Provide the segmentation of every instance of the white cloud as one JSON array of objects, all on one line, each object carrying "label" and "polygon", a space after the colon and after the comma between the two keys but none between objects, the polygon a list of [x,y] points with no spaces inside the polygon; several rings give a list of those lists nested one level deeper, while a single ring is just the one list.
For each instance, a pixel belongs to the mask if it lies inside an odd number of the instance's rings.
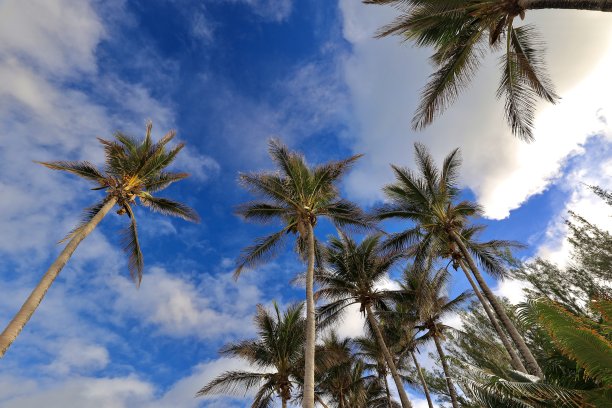
[{"label": "white cloud", "polygon": [[[495,58],[487,58],[470,88],[433,126],[418,134],[410,130],[410,120],[418,101],[419,89],[424,85],[432,69],[424,64],[430,51],[401,45],[398,38],[376,40],[371,38],[376,29],[392,20],[395,13],[391,7],[368,6],[347,0],[341,0],[340,5],[343,14],[344,36],[353,45],[353,52],[345,65],[345,80],[350,89],[355,120],[355,151],[367,154],[349,178],[347,185],[351,195],[363,201],[371,202],[381,198],[380,187],[393,178],[388,163],[411,165],[413,141],[422,140],[438,161],[454,147],[461,147],[464,159],[462,182],[475,192],[488,217],[498,219],[506,217],[532,195],[542,192],[550,182],[556,178],[565,158],[578,150],[581,143],[604,127],[598,116],[610,110],[609,94],[612,89],[612,80],[608,74],[612,69],[612,17],[601,13],[574,12],[570,13],[550,11],[532,14],[549,45],[548,57],[553,77],[564,99],[557,106],[545,106],[538,111],[534,143],[525,144],[510,135],[501,113],[503,105],[494,99],[498,73]],[[596,47],[587,40],[597,38]],[[564,71],[571,64],[573,69]]]},{"label": "white cloud", "polygon": [[134,317],[148,325],[152,325],[159,334],[174,337],[194,336],[203,339],[218,338],[228,336],[242,336],[252,333],[252,313],[261,296],[259,289],[245,278],[235,283],[230,274],[221,274],[216,276],[200,275],[201,282],[199,286],[183,277],[170,275],[162,268],[154,267],[147,271],[140,288],[136,291],[131,280],[117,275],[113,286],[117,288],[118,296],[114,307],[119,316],[126,318]]},{"label": "white cloud", "polygon": [[224,0],[224,1],[247,4],[253,11],[256,14],[263,18],[264,20],[276,22],[281,22],[287,19],[291,15],[293,4],[293,0]]},{"label": "white cloud", "polygon": [[56,375],[65,375],[69,373],[102,369],[106,367],[109,362],[109,354],[106,348],[102,346],[94,344],[88,344],[78,339],[72,339],[61,343],[58,348],[57,358],[48,367],[48,371]]},{"label": "white cloud", "polygon": [[51,72],[55,75],[71,73],[75,70],[96,71],[95,48],[105,33],[104,28],[90,2],[75,0],[34,0],[26,2],[18,0],[7,0],[0,3],[0,59],[6,58],[8,54],[15,54],[28,62]]},{"label": "white cloud", "polygon": [[[20,392],[20,386],[0,394],[0,404],[6,408],[37,408],[43,406],[50,408],[76,407],[85,408],[124,408],[140,406],[145,402],[150,400],[153,394],[153,387],[148,383],[141,380],[134,376],[112,378],[96,378],[78,377],[72,378],[64,382],[47,384],[40,382],[25,381],[32,386],[27,394]],[[23,380],[9,377],[1,377],[0,383],[16,383]],[[0,386],[0,391],[5,387]]]}]

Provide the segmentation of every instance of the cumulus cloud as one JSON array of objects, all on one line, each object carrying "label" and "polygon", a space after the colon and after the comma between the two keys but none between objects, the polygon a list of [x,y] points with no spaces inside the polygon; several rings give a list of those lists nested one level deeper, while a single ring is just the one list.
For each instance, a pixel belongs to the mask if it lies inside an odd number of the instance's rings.
[{"label": "cumulus cloud", "polygon": [[202,275],[199,286],[183,277],[170,275],[162,268],[154,267],[149,270],[137,294],[133,288],[133,283],[127,279],[118,276],[115,283],[118,293],[115,309],[120,316],[137,318],[146,324],[153,326],[155,331],[167,336],[176,337],[193,336],[203,339],[219,338],[219,336],[234,336],[250,334],[252,330],[252,316],[253,308],[260,300],[260,290],[245,279],[235,283],[230,274],[210,275]]},{"label": "cumulus cloud", "polygon": [[[425,65],[429,50],[415,49],[408,45],[401,46],[398,37],[379,40],[371,39],[376,29],[392,20],[395,14],[391,7],[365,6],[357,2],[342,0],[340,6],[342,11],[344,36],[352,45],[353,52],[345,63],[345,79],[350,91],[355,120],[354,131],[354,151],[367,154],[349,178],[347,185],[351,195],[369,203],[381,198],[380,186],[392,179],[388,163],[412,165],[412,145],[415,140],[424,142],[438,161],[453,148],[461,147],[464,159],[462,183],[474,192],[490,218],[502,219],[532,196],[541,192],[558,176],[564,159],[578,150],[588,137],[602,131],[601,113],[610,111],[609,93],[612,88],[612,81],[607,73],[612,70],[611,17],[601,13],[567,13],[551,11],[532,14],[549,45],[548,59],[554,80],[563,99],[557,106],[541,106],[537,114],[535,135],[536,143],[524,144],[510,135],[502,115],[503,104],[495,101],[494,96],[499,74],[495,58],[486,59],[469,91],[463,93],[455,104],[426,131],[418,133],[409,130],[411,117],[417,105],[419,92],[432,68]],[[573,27],[570,35],[566,23]],[[596,46],[591,42],[597,37]]]}]

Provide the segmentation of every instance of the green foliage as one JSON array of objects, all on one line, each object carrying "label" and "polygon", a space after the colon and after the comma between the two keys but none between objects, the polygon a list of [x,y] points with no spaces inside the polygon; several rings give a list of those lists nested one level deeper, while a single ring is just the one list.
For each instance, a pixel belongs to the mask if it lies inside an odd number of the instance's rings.
[{"label": "green foliage", "polygon": [[457,99],[460,92],[467,87],[474,77],[487,48],[494,52],[502,47],[505,39],[505,54],[499,59],[502,74],[497,96],[505,99],[505,115],[513,133],[524,140],[533,140],[533,120],[535,104],[538,98],[554,103],[559,99],[547,74],[544,59],[544,49],[533,26],[514,27],[515,16],[524,17],[525,10],[516,2],[509,1],[476,0],[467,2],[460,0],[364,0],[368,4],[392,4],[402,13],[396,20],[379,31],[378,36],[399,35],[421,47],[433,47],[434,51],[431,60],[436,69],[422,93],[421,102],[413,119],[413,128],[419,129],[429,125],[442,112]]},{"label": "green foliage", "polygon": [[339,228],[348,227],[356,227],[369,228],[371,223],[369,219],[358,206],[340,198],[336,184],[345,173],[361,155],[354,156],[344,160],[330,162],[310,168],[302,155],[290,151],[279,140],[271,139],[269,145],[269,153],[278,171],[246,174],[240,174],[240,182],[245,188],[266,200],[246,203],[237,209],[237,214],[248,220],[253,220],[266,223],[276,220],[280,221],[283,226],[281,230],[266,237],[257,239],[254,244],[244,249],[238,263],[234,276],[238,277],[244,268],[252,268],[274,255],[289,234],[297,234],[296,249],[303,258],[305,254],[308,226],[314,227],[319,217],[326,217]]},{"label": "green foliage", "polygon": [[254,321],[258,331],[258,338],[229,344],[222,348],[220,353],[225,356],[236,357],[246,360],[258,371],[232,371],[221,374],[199,390],[196,396],[202,396],[218,394],[224,394],[244,396],[249,390],[257,389],[256,396],[251,406],[253,408],[270,406],[275,395],[288,400],[292,398],[292,392],[297,384],[299,386],[302,373],[306,323],[303,317],[303,304],[291,305],[285,312],[281,313],[276,302],[272,314],[262,306],[258,306]]},{"label": "green foliage", "polygon": [[164,170],[173,163],[177,155],[184,147],[183,142],[170,149],[166,146],[175,136],[175,131],[170,131],[157,142],[153,142],[151,135],[152,123],[148,122],[145,137],[139,140],[119,132],[115,133],[115,140],[98,139],[103,146],[105,155],[105,165],[103,170],[97,169],[92,163],[60,161],[39,163],[51,169],[69,172],[96,184],[93,190],[105,190],[106,194],[103,200],[85,210],[80,223],[62,241],[68,240],[84,228],[110,199],[115,199],[119,207],[118,214],[127,214],[131,222],[123,232],[123,245],[128,258],[128,267],[133,280],[138,286],[142,279],[144,262],[138,238],[137,224],[133,208],[137,203],[136,198],[145,207],[162,214],[179,217],[188,221],[199,222],[199,217],[195,211],[184,204],[164,198],[155,197],[151,194],[163,190],[173,183],[188,177],[187,173],[171,172]]}]

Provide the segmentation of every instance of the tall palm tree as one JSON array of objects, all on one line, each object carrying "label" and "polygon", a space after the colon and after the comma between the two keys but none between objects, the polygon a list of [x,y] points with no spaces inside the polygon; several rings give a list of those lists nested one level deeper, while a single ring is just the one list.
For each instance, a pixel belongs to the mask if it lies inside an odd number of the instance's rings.
[{"label": "tall palm tree", "polygon": [[326,399],[330,405],[340,408],[396,408],[400,406],[396,401],[387,398],[387,394],[380,378],[376,375],[372,375],[372,366],[364,360],[362,352],[354,352],[355,347],[360,345],[349,338],[340,339],[335,331],[333,331],[323,338],[322,352],[327,352],[331,356],[335,356],[336,362],[332,364],[324,364],[324,369],[318,370],[317,383],[317,393],[323,406],[322,400]]},{"label": "tall palm tree", "polygon": [[138,287],[141,281],[144,264],[138,237],[136,220],[133,209],[138,203],[158,213],[179,217],[189,221],[198,222],[199,218],[196,212],[184,204],[165,198],[156,197],[151,194],[164,189],[173,183],[188,177],[187,173],[170,172],[166,170],[184,146],[182,142],[169,150],[166,146],[175,136],[175,131],[170,131],[156,143],[151,138],[152,123],[148,122],[144,139],[139,140],[119,132],[115,132],[115,140],[110,141],[99,138],[105,153],[105,165],[103,171],[87,161],[67,161],[39,162],[52,170],[62,170],[76,175],[94,183],[94,190],[105,190],[105,195],[99,202],[86,209],[80,224],[61,241],[70,241],[49,268],[16,315],[0,335],[0,359],[17,337],[33,314],[54,281],[82,240],[88,236],[115,205],[119,207],[118,214],[122,215],[127,214],[130,224],[124,232],[124,249],[128,256],[128,267],[132,278]]},{"label": "tall palm tree", "polygon": [[419,346],[427,339],[422,339],[418,336],[417,321],[417,313],[411,305],[407,305],[401,302],[396,302],[393,309],[389,312],[385,313],[386,319],[382,321],[385,338],[389,339],[389,347],[397,357],[398,365],[409,355],[414,365],[425,396],[428,403],[428,408],[434,408],[428,385],[425,379],[420,365],[416,356]]},{"label": "tall palm tree", "polygon": [[361,309],[374,333],[390,370],[399,394],[402,406],[406,408],[411,406],[393,358],[386,345],[373,309],[388,310],[385,300],[386,293],[375,287],[386,278],[390,268],[402,259],[402,254],[398,252],[392,253],[383,249],[380,234],[368,235],[359,245],[347,235],[340,233],[340,238],[332,238],[324,254],[324,267],[318,269],[314,279],[322,286],[317,292],[317,297],[323,297],[331,301],[319,309],[319,314],[324,324],[336,320],[348,305],[359,304]]},{"label": "tall palm tree", "polygon": [[514,134],[525,140],[531,140],[535,103],[538,97],[554,104],[558,99],[546,70],[544,59],[544,48],[533,25],[514,26],[517,18],[523,19],[527,10],[548,9],[564,9],[612,11],[612,4],[608,1],[592,0],[445,0],[363,0],[369,4],[392,4],[402,11],[402,15],[379,31],[378,36],[399,35],[414,42],[417,46],[434,47],[434,53],[431,59],[437,70],[423,90],[421,101],[413,120],[414,129],[422,128],[431,123],[437,115],[456,100],[460,91],[466,87],[474,76],[487,49],[494,51],[502,48],[505,52],[500,59],[501,78],[497,93],[498,98],[504,97],[506,117]]},{"label": "tall palm tree", "polygon": [[497,257],[499,249],[513,243],[501,241],[485,246],[473,240],[474,229],[469,225],[470,218],[481,214],[482,210],[477,204],[467,201],[458,202],[460,191],[457,185],[458,170],[460,165],[459,150],[455,149],[444,160],[440,170],[436,167],[430,154],[424,146],[417,143],[415,147],[415,159],[420,172],[416,173],[408,169],[392,166],[396,179],[395,183],[385,186],[383,190],[389,201],[376,210],[376,216],[380,219],[397,218],[412,221],[417,225],[402,232],[389,235],[386,245],[392,249],[411,248],[417,265],[423,265],[428,257],[448,253],[449,247],[456,246],[452,254],[459,254],[467,266],[464,271],[468,269],[472,273],[484,295],[525,361],[525,366],[530,373],[542,377],[543,373],[533,355],[501,304],[488,286],[475,263],[473,255],[488,272],[499,273],[504,270]]},{"label": "tall palm tree", "polygon": [[376,338],[369,336],[362,336],[354,339],[357,349],[356,355],[366,363],[367,367],[370,371],[376,372],[380,383],[384,386],[387,402],[387,408],[390,408],[392,403],[391,393],[387,379],[388,371],[386,360],[383,352]]},{"label": "tall palm tree", "polygon": [[[455,270],[461,269],[466,277],[474,293],[477,297],[507,353],[510,358],[510,363],[514,370],[528,373],[522,362],[502,328],[486,300],[475,282],[472,278],[463,255],[454,241],[451,240],[446,242],[439,248],[437,253],[432,253],[431,256],[444,258],[449,260]],[[493,240],[485,242],[478,242],[474,237],[486,228],[481,225],[472,225],[462,228],[460,235],[464,240],[467,247],[476,258],[479,259],[481,264],[488,273],[498,278],[505,278],[507,271],[503,264],[504,253],[509,252],[510,248],[520,248],[524,246],[514,241],[497,240]],[[413,251],[419,251],[425,249],[417,243],[412,247]]]},{"label": "tall palm tree", "polygon": [[279,220],[282,224],[282,229],[268,236],[256,240],[255,244],[244,249],[235,272],[236,279],[245,267],[254,267],[273,254],[289,235],[297,235],[296,250],[307,261],[306,290],[306,314],[307,318],[304,388],[304,408],[314,408],[315,308],[313,293],[313,280],[316,251],[316,243],[314,228],[319,217],[326,217],[339,228],[346,226],[354,226],[369,227],[370,221],[357,205],[340,198],[336,185],[339,180],[360,156],[354,156],[342,161],[334,161],[313,167],[308,166],[303,155],[290,151],[280,141],[272,139],[269,144],[269,152],[272,159],[279,169],[275,172],[240,174],[240,181],[249,190],[265,199],[265,201],[249,202],[238,208],[237,213],[246,219],[268,222]]},{"label": "tall palm tree", "polygon": [[302,370],[299,365],[303,360],[306,322],[303,316],[303,303],[296,304],[289,307],[281,314],[278,305],[274,302],[274,310],[272,314],[262,306],[258,305],[254,320],[258,331],[258,338],[229,344],[220,349],[220,354],[231,357],[237,357],[247,361],[257,370],[253,371],[228,371],[218,376],[197,392],[196,396],[219,394],[242,395],[253,388],[257,390],[255,397],[251,405],[252,408],[269,407],[276,395],[281,399],[282,407],[286,408],[289,401],[292,397],[292,391],[297,384]]},{"label": "tall palm tree", "polygon": [[450,276],[446,269],[441,269],[431,277],[429,270],[412,269],[405,272],[402,288],[406,295],[405,300],[413,310],[417,318],[417,329],[426,332],[420,337],[420,341],[433,340],[440,358],[453,408],[459,408],[458,399],[444,351],[441,343],[449,326],[442,324],[442,319],[449,314],[456,312],[459,308],[471,295],[467,292],[463,292],[452,300],[445,294],[447,282]]}]

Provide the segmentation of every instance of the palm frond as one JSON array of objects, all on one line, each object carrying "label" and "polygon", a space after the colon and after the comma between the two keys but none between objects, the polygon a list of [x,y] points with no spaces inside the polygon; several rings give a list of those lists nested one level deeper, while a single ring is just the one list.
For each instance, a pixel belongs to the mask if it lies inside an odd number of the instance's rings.
[{"label": "palm frond", "polygon": [[105,177],[92,163],[85,161],[63,161],[43,162],[37,161],[36,163],[40,164],[50,169],[57,170],[66,171],[68,172],[97,183],[101,186],[106,186]]},{"label": "palm frond", "polygon": [[138,196],[142,205],[156,212],[166,215],[170,215],[181,218],[188,221],[197,222],[201,221],[198,215],[193,209],[182,203],[165,198],[154,197],[149,194],[143,194]]},{"label": "palm frond", "polygon": [[195,395],[199,397],[207,395],[222,394],[236,395],[243,396],[251,389],[258,386],[266,380],[266,374],[262,373],[258,373],[241,371],[228,371],[218,376],[198,391]]},{"label": "palm frond", "polygon": [[130,206],[127,203],[123,208],[125,209],[130,219],[130,224],[123,233],[123,249],[128,255],[128,268],[131,276],[136,285],[140,286],[142,279],[144,264],[143,257],[140,246],[139,241],[136,221],[134,213]]},{"label": "palm frond", "polygon": [[280,247],[289,230],[292,225],[291,225],[278,232],[265,237],[256,239],[255,244],[245,248],[242,252],[237,263],[237,268],[234,273],[234,277],[236,280],[244,268],[252,268],[258,265],[267,257],[271,257],[275,255],[275,251]]}]

